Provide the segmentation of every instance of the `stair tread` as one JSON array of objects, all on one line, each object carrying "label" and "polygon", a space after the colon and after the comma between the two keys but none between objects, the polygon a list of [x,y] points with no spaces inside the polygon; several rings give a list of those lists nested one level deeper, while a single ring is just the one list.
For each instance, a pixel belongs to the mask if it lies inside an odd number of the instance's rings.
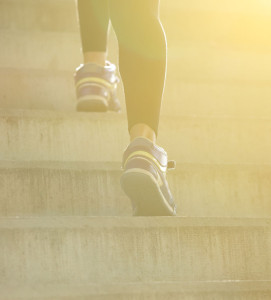
[{"label": "stair tread", "polygon": [[164,281],[158,282],[146,282],[138,283],[134,282],[106,284],[72,285],[74,284],[66,285],[60,284],[40,285],[36,284],[32,286],[16,286],[16,290],[11,286],[1,287],[2,296],[12,297],[39,296],[48,297],[59,296],[63,297],[67,296],[71,297],[91,295],[104,295],[108,294],[112,295],[123,294],[159,293],[203,292],[231,292],[264,291],[271,291],[271,281],[267,280],[251,281],[227,280],[225,281],[186,281],[168,282]]}]

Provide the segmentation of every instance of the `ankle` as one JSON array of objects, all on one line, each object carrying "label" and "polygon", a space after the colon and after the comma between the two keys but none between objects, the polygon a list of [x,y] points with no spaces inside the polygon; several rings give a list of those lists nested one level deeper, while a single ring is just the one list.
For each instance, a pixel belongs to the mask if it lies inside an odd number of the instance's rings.
[{"label": "ankle", "polygon": [[130,141],[133,141],[135,138],[142,137],[146,138],[150,140],[154,143],[156,143],[156,134],[153,129],[148,126],[149,125],[143,124],[135,124],[130,130]]},{"label": "ankle", "polygon": [[106,64],[107,53],[105,52],[87,52],[83,53],[84,58],[84,62],[85,64],[90,63],[94,63],[103,66],[107,65]]}]

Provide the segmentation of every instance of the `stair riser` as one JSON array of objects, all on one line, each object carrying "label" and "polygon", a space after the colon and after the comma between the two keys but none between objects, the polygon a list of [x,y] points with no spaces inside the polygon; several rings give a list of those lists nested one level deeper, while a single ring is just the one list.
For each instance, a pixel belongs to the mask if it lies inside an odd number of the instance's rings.
[{"label": "stair riser", "polygon": [[60,0],[56,1],[52,0],[43,1],[27,0],[22,1],[14,0],[6,0],[0,2],[0,28],[7,29],[14,29],[34,31],[78,31],[75,1],[71,0]]},{"label": "stair riser", "polygon": [[[76,111],[76,92],[74,82],[73,72],[55,71],[28,70],[0,69],[0,88],[1,108],[18,109],[36,109],[60,111]],[[120,83],[118,91],[118,96],[120,100],[122,108],[122,111],[125,111],[125,106],[123,94],[122,83]],[[16,88],[13,87],[15,83]]]},{"label": "stair riser", "polygon": [[[41,111],[41,114],[28,118],[25,114],[25,117],[0,117],[0,132],[3,137],[0,142],[0,156],[2,160],[37,161],[35,160],[66,161],[120,161],[124,150],[129,141],[126,121],[123,116],[115,114],[108,115],[100,114],[78,114],[75,119],[71,115],[62,113],[60,118],[48,119]],[[105,140],[107,145],[112,145],[110,152],[105,145]]]},{"label": "stair riser", "polygon": [[[33,168],[20,168],[12,167],[8,169],[0,168],[0,189],[1,193],[0,210],[0,216],[38,216],[77,215],[112,215],[133,215],[129,199],[125,196],[120,187],[119,179],[122,171],[90,170],[82,170],[74,168],[68,169],[41,168],[37,165]],[[267,167],[224,166],[184,166],[180,165],[177,172],[170,172],[167,177],[178,208],[178,215],[186,216],[233,217],[268,217],[271,213],[271,184],[269,178],[271,178],[271,169]]]},{"label": "stair riser", "polygon": [[[126,121],[124,115],[112,114],[80,114],[76,115],[62,114],[52,114],[48,112],[31,113],[27,118],[27,112],[22,111],[16,114],[3,113],[0,117],[0,131],[1,135],[0,146],[0,156],[2,160],[18,160],[85,161],[106,161],[117,162],[121,161],[123,152],[129,141]],[[169,159],[174,159],[181,163],[234,164],[271,164],[271,145],[269,141],[271,128],[271,122],[267,119],[241,119],[225,118],[221,119],[213,118],[190,118],[161,118],[158,143],[168,151]],[[105,145],[105,140],[107,145],[111,145],[110,152]]]},{"label": "stair riser", "polygon": [[[0,66],[3,68],[22,69],[51,70],[69,71],[74,72],[77,67],[83,62],[83,57],[81,51],[81,41],[79,32],[75,33],[47,32],[31,32],[2,30],[0,37],[0,44],[4,44],[6,46],[0,48]],[[118,59],[118,47],[116,39],[112,31],[109,40],[109,55],[108,59],[117,64]]]},{"label": "stair riser", "polygon": [[179,10],[191,13],[196,12],[211,12],[232,13],[236,14],[238,13],[251,15],[252,14],[259,13],[265,15],[270,15],[269,11],[270,7],[269,2],[262,2],[260,3],[256,0],[251,1],[244,6],[243,3],[237,1],[231,0],[224,2],[219,3],[215,0],[207,0],[203,2],[201,0],[185,1],[172,0],[171,2],[163,0],[161,1],[162,7],[167,7],[171,9],[171,11],[175,11]]},{"label": "stair riser", "polygon": [[121,191],[119,181],[120,171],[99,171],[91,170],[87,171],[75,170],[25,169],[11,169],[7,170],[0,170],[0,188],[1,192],[0,215],[5,216],[30,216],[85,215],[112,215],[132,215],[132,211],[130,202]]},{"label": "stair riser", "polygon": [[[199,42],[203,44],[208,44],[215,49],[234,51],[239,51],[244,53],[249,53],[266,54],[270,53],[271,45],[271,41],[267,37],[271,32],[271,21],[270,16],[271,12],[270,6],[263,12],[246,13],[245,10],[240,13],[227,12],[224,7],[224,11],[213,10],[209,11],[201,9],[197,11],[189,11],[178,8],[173,12],[162,12],[162,21],[164,25],[169,45],[175,46],[193,42]],[[257,1],[250,1],[253,2],[259,4]]]},{"label": "stair riser", "polygon": [[[214,0],[205,1],[204,4],[199,1],[181,2],[176,0],[171,2],[165,1],[161,1],[161,5],[160,14],[167,31],[174,32],[178,31],[178,36],[181,40],[194,38],[199,39],[208,39],[211,33],[212,38],[217,37],[218,43],[227,38],[227,34],[231,33],[232,37],[229,43],[238,43],[236,37],[231,30],[238,28],[243,25],[249,34],[248,39],[255,34],[255,38],[259,39],[259,35],[256,36],[256,31],[250,30],[254,24],[248,21],[256,19],[257,32],[270,27],[269,7],[257,1],[251,1],[245,6],[233,0],[224,5],[223,3],[219,4]],[[0,29],[16,29],[33,31],[37,30],[44,31],[59,31],[74,32],[78,30],[77,17],[75,1],[71,0],[61,0],[55,1],[51,0],[43,1],[24,0],[23,2],[19,0],[2,0],[0,4]],[[180,24],[179,28],[176,28],[176,22]],[[247,41],[244,36],[242,42]],[[265,35],[265,42],[268,43]],[[229,27],[224,25],[229,23]]]},{"label": "stair riser", "polygon": [[255,117],[265,117],[269,118],[271,115],[271,104],[270,99],[271,91],[271,87],[267,85],[254,85],[227,83],[221,83],[198,81],[167,80],[165,88],[164,100],[162,107],[162,114],[174,116],[194,115],[197,116],[212,116]]},{"label": "stair riser", "polygon": [[9,70],[0,70],[0,90],[1,104],[2,108],[9,108],[11,109],[16,108],[54,110],[71,111],[75,111],[76,104],[75,97],[75,90],[73,77],[73,73],[51,71],[50,73],[34,71],[30,72],[26,70]]},{"label": "stair riser", "polygon": [[126,226],[119,222],[115,226],[111,224],[90,226],[86,223],[77,227],[73,223],[55,226],[54,221],[49,224],[45,221],[39,220],[41,225],[33,226],[27,221],[24,226],[16,221],[10,227],[5,221],[5,226],[1,226],[0,244],[1,285],[15,284],[88,284],[92,282],[119,282],[199,280],[271,280],[271,227],[238,226],[234,227],[216,226],[212,227],[198,226],[191,227],[181,226],[142,226],[138,227]]},{"label": "stair riser", "polygon": [[[265,83],[271,80],[270,70],[271,68],[271,57],[270,53],[258,53],[229,49],[225,47],[214,46],[208,42],[190,42],[176,42],[173,44],[169,43],[168,58],[168,80],[185,80],[223,82],[248,82],[254,84],[261,82]],[[31,33],[3,31],[0,39],[0,43],[7,46],[0,49],[0,66],[5,68],[28,69],[46,69],[72,71],[81,63],[83,62],[81,52],[80,35],[75,33],[71,34],[67,33],[48,32],[44,33],[35,32]],[[116,38],[111,34],[109,43],[110,47],[109,51],[111,60],[117,62],[118,58]]]},{"label": "stair riser", "polygon": [[[187,115],[228,116],[233,116],[270,117],[271,113],[271,104],[270,100],[271,88],[267,86],[237,86],[233,84],[226,84],[186,82],[176,80],[171,81],[167,80],[162,110],[162,115],[180,116]],[[0,87],[1,107],[6,108],[45,109],[65,111],[74,111],[76,106],[73,72],[44,71],[16,70],[0,69]],[[125,112],[123,93],[120,87],[119,94],[123,110]],[[14,81],[16,84],[16,89],[14,89]],[[259,105],[259,99],[261,99],[261,105]],[[20,95],[18,98],[18,91],[20,91]]]}]

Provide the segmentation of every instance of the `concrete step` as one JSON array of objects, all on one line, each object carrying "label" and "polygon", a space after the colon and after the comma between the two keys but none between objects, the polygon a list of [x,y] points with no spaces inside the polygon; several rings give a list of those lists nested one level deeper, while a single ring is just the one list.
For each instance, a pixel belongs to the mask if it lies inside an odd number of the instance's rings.
[{"label": "concrete step", "polygon": [[220,12],[238,13],[249,14],[253,14],[257,13],[265,15],[271,15],[270,8],[270,2],[264,1],[251,0],[244,5],[244,2],[240,1],[229,0],[229,1],[220,3],[214,0],[207,0],[203,2],[200,0],[182,1],[174,0],[170,1],[162,0],[161,4],[164,9],[169,9],[172,11],[180,10],[181,11],[186,11],[189,13],[197,11]]},{"label": "concrete step", "polygon": [[[184,43],[178,47],[169,47],[169,55],[168,72],[162,114],[169,115],[191,114],[196,115],[218,115],[269,117],[271,113],[271,106],[269,98],[271,92],[270,83],[271,55],[256,54],[252,52],[236,51],[207,43],[201,44],[193,42],[189,43]],[[29,108],[73,111],[75,107],[75,91],[73,79],[74,70],[81,63],[80,42],[79,35],[75,33],[46,32],[42,33],[38,32],[27,33],[22,31],[14,32],[8,31],[1,32],[0,43],[7,46],[0,49],[0,91],[1,107],[10,108]],[[115,64],[118,60],[116,38],[112,34],[110,40],[110,58]],[[125,110],[123,88],[120,84],[119,94],[124,112]],[[16,80],[16,89],[12,88]],[[19,99],[17,90],[21,90]]]},{"label": "concrete step", "polygon": [[[119,182],[121,172],[119,163],[74,163],[64,162],[60,163],[54,162],[0,162],[0,216],[79,216],[132,216],[132,211],[130,201],[121,190]],[[271,174],[271,166],[239,165],[191,165],[179,164],[177,170],[168,173],[168,180],[178,208],[178,216],[203,217],[271,217],[271,184],[270,180]]]},{"label": "concrete step", "polygon": [[[218,11],[218,9],[208,10],[199,9],[193,11],[181,7],[185,1],[183,2],[180,6],[170,12],[166,11],[161,8],[162,21],[166,32],[169,45],[175,46],[184,42],[194,42],[209,43],[214,46],[218,46],[227,50],[266,54],[270,53],[271,47],[270,39],[266,38],[270,35],[271,29],[271,6],[261,13],[257,12],[247,12],[244,6],[242,12],[231,12],[224,10]],[[262,3],[257,2],[259,7]]]},{"label": "concrete step", "polygon": [[[173,116],[187,115],[204,116],[219,116],[223,117],[227,116],[238,117],[265,117],[269,118],[271,115],[271,104],[270,100],[271,88],[269,84],[265,83],[249,85],[246,83],[224,83],[190,80],[167,80],[162,110],[162,115]],[[7,69],[0,68],[0,90],[1,108],[39,109],[67,111],[74,111],[76,103],[73,76],[73,71],[41,70],[30,70],[26,69],[22,70],[6,68]],[[125,111],[124,99],[122,86],[120,86],[119,93],[123,111]],[[13,88],[13,82],[16,82],[16,89]],[[18,89],[20,92],[20,97],[18,97]]]},{"label": "concrete step", "polygon": [[[232,50],[251,52],[270,53],[271,44],[268,38],[270,35],[270,23],[271,7],[265,2],[260,3],[255,0],[245,5],[241,5],[231,1],[224,5],[218,5],[211,0],[203,4],[197,1],[179,3],[179,1],[161,1],[161,17],[168,36],[169,45],[175,45],[181,42],[186,41],[208,42],[212,45],[219,45]],[[41,32],[75,32],[79,40],[79,34],[75,1],[70,0],[64,1],[40,1],[26,0],[22,1],[14,0],[2,0],[0,4],[0,29],[17,30],[26,30],[41,35]],[[22,38],[17,36],[17,47]],[[61,43],[57,42],[59,47],[64,39],[60,38]],[[66,50],[60,53],[73,53]],[[47,44],[44,49],[48,49],[48,42]],[[69,45],[66,49],[70,49]]]},{"label": "concrete step", "polygon": [[76,8],[75,1],[71,0],[41,0],[37,1],[33,0],[1,0],[0,5],[0,28],[9,29],[18,29],[36,31],[78,31]]},{"label": "concrete step", "polygon": [[[73,71],[41,70],[27,69],[0,68],[0,96],[1,108],[16,109],[36,109],[58,111],[70,111],[74,112],[76,107],[76,100]],[[123,113],[126,109],[122,83],[119,83],[118,96],[120,100]],[[14,82],[16,82],[16,89],[14,89]],[[18,97],[18,91],[20,92]]]},{"label": "concrete step", "polygon": [[4,300],[22,300],[26,299],[37,300],[80,300],[98,300],[142,300],[162,300],[169,299],[173,300],[177,299],[192,300],[208,300],[212,299],[223,300],[235,299],[242,300],[269,300],[271,295],[271,281],[201,281],[197,282],[189,281],[187,282],[160,282],[115,284],[78,286],[70,285],[66,286],[60,285],[59,286],[53,285],[26,287],[24,286],[15,288],[11,287],[6,287],[1,289],[1,293]]},{"label": "concrete step", "polygon": [[[56,110],[67,111],[75,111],[76,103],[75,89],[74,85],[73,72],[57,71],[50,70],[50,72],[43,70],[20,70],[7,68],[9,69],[0,69],[0,90],[1,108],[6,108],[13,109],[15,108],[30,109]],[[14,83],[16,83],[16,90],[14,87]]]},{"label": "concrete step", "polygon": [[29,286],[53,284],[74,285],[84,285],[94,283],[119,283],[159,281],[204,281],[247,280],[253,281],[264,280],[271,280],[271,219],[245,218],[241,219],[227,218],[194,218],[166,217],[162,218],[110,217],[67,217],[45,218],[16,218],[0,218],[0,259],[1,273],[0,286],[18,285]]},{"label": "concrete step", "polygon": [[226,116],[239,117],[265,117],[269,118],[271,115],[271,100],[270,102],[271,88],[269,83],[254,83],[249,84],[245,82],[212,82],[205,80],[195,80],[191,78],[191,80],[167,80],[165,88],[165,93],[162,108],[162,114],[174,116],[183,115],[208,116],[224,117]]},{"label": "concrete step", "polygon": [[[0,154],[1,160],[34,161],[59,161],[120,162],[123,152],[129,141],[126,119],[125,115],[110,113],[106,114],[66,113],[43,111],[23,111],[17,110],[12,111],[1,110],[0,115],[0,131],[1,135],[0,146]],[[270,119],[244,118],[216,118],[182,117],[176,118],[161,118],[158,144],[166,149],[170,159],[174,159],[181,163],[208,164],[249,164],[266,165],[271,163],[269,138],[271,127]],[[107,149],[110,144],[110,151]]]},{"label": "concrete step", "polygon": [[[71,0],[48,0],[44,1],[26,0],[1,0],[0,5],[0,28],[19,29],[35,31],[35,30],[48,31],[78,31],[76,9],[75,1]],[[220,4],[213,0],[208,0],[203,3],[201,0],[183,1],[174,0],[170,1],[162,0],[160,12],[163,22],[169,22],[178,14],[180,17],[177,22],[182,25],[187,16],[191,16],[190,22],[193,20],[195,15],[200,12],[202,15],[215,13],[217,17],[216,22],[219,23],[227,13],[229,17],[225,23],[230,23],[235,16],[241,16],[248,15],[252,20],[254,16],[259,16],[257,26],[261,26],[263,18],[271,16],[271,8],[268,1],[261,1],[253,0],[248,3],[238,2],[231,0]],[[204,28],[212,19],[208,17],[207,22],[201,22]],[[190,26],[186,26],[190,36],[194,33],[190,32]],[[199,20],[198,21],[186,23],[188,25],[192,23],[197,24]],[[216,28],[212,28],[212,32],[216,32]],[[236,26],[241,27],[243,23]],[[254,32],[249,32],[249,34],[254,34]],[[221,26],[222,30],[226,28]],[[251,23],[247,25],[252,26]]]},{"label": "concrete step", "polygon": [[0,43],[6,47],[1,47],[0,54],[0,65],[2,68],[25,69],[35,69],[39,70],[46,69],[65,71],[74,71],[82,61],[80,38],[79,33],[53,32],[36,32],[1,30],[0,39]]},{"label": "concrete step", "polygon": [[[6,46],[0,48],[0,64],[1,68],[21,69],[48,70],[54,70],[75,72],[75,70],[83,61],[81,50],[81,41],[79,32],[74,33],[53,31],[48,31],[44,32],[36,31],[31,32],[19,30],[15,31],[11,30],[0,30],[0,43]],[[115,63],[118,61],[118,46],[116,38],[113,32],[110,35],[108,43],[109,47],[108,51],[109,55],[109,59]]]},{"label": "concrete step", "polygon": [[194,80],[212,82],[222,82],[256,84],[254,85],[270,82],[271,78],[270,72],[271,58],[270,54],[262,54],[239,51],[232,51],[221,46],[207,44],[185,43],[177,47],[169,47],[168,56],[169,60],[168,69],[168,79],[189,80]]},{"label": "concrete step", "polygon": [[84,216],[95,215],[132,215],[132,211],[130,202],[121,191],[119,180],[121,172],[119,163],[87,163],[89,162],[76,163],[64,162],[60,163],[54,162],[35,163],[27,162],[22,163],[16,162],[0,163],[0,189],[1,193],[0,200],[0,216],[56,216],[79,215]]},{"label": "concrete step", "polygon": [[[188,80],[201,80],[219,82],[226,82],[230,81],[244,82],[251,81],[257,83],[271,80],[270,70],[271,66],[271,58],[270,51],[266,53],[257,53],[249,51],[238,51],[211,42],[185,41],[181,40],[169,45],[168,58],[168,81],[176,79],[183,81]],[[79,34],[73,33],[43,32],[32,32],[30,33],[22,31],[15,32],[7,31],[2,31],[0,37],[0,42],[7,46],[0,49],[0,66],[4,68],[29,69],[48,69],[64,71],[73,71],[82,61],[80,50],[81,48]],[[114,52],[111,56],[113,61],[117,62],[117,42],[113,35],[110,41],[110,48],[109,53]]]}]

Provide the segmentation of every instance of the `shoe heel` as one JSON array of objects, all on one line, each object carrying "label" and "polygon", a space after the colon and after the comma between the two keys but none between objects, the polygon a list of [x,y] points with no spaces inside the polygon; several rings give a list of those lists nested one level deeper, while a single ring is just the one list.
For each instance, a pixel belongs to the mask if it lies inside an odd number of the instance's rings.
[{"label": "shoe heel", "polygon": [[98,112],[104,112],[108,110],[108,102],[109,94],[107,90],[103,87],[94,85],[90,83],[89,84],[85,84],[84,86],[78,88],[77,92],[77,96],[78,102],[76,107],[77,111]]}]

